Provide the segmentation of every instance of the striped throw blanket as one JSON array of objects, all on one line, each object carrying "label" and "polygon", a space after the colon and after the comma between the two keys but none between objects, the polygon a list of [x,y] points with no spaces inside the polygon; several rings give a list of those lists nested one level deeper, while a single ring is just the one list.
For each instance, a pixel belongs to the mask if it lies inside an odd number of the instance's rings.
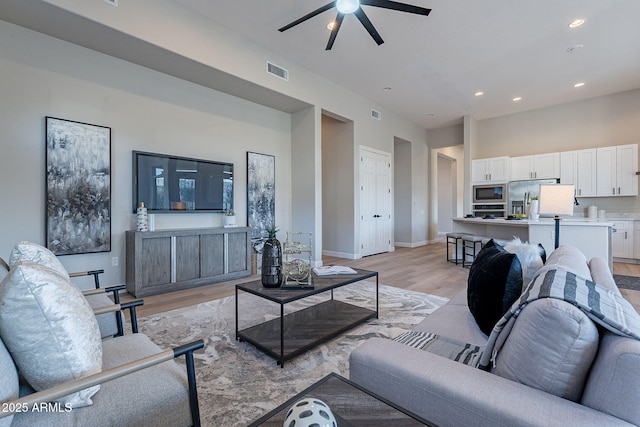
[{"label": "striped throw blanket", "polygon": [[581,310],[596,323],[618,335],[640,340],[640,316],[629,302],[616,293],[590,280],[581,277],[565,269],[559,267],[536,276],[520,297],[494,327],[485,347],[477,346],[432,333],[413,331],[405,332],[393,340],[473,367],[477,367],[488,371],[495,360],[502,343],[507,339],[510,329],[504,329],[510,319],[516,318],[529,302],[543,298],[556,298],[572,304]]},{"label": "striped throw blanket", "polygon": [[417,331],[409,331],[395,338],[394,341],[419,349],[433,353],[445,358],[474,367],[478,366],[484,347],[477,346],[432,333]]},{"label": "striped throw blanket", "polygon": [[491,365],[495,360],[501,346],[496,343],[504,343],[506,337],[502,336],[503,331],[508,334],[504,328],[512,317],[517,317],[527,304],[535,300],[543,298],[554,298],[563,300],[574,305],[581,310],[592,320],[603,327],[618,335],[640,340],[640,316],[629,302],[616,293],[590,280],[581,277],[565,269],[559,268],[546,271],[535,277],[519,298],[495,326],[492,331],[479,365],[480,369],[489,370]]}]

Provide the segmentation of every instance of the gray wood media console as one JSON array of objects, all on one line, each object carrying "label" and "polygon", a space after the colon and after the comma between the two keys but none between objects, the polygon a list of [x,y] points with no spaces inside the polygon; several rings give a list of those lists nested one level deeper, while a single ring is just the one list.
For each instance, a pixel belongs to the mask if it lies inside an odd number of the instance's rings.
[{"label": "gray wood media console", "polygon": [[214,228],[164,230],[149,232],[126,231],[126,290],[136,297],[141,297],[246,277],[251,274],[251,252],[250,229],[246,227],[223,228]]}]

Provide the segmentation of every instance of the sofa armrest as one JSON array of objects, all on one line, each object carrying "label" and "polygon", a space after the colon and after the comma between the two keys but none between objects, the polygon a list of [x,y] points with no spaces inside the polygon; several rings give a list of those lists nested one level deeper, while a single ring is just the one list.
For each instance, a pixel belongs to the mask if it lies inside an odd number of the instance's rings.
[{"label": "sofa armrest", "polygon": [[95,287],[96,289],[100,288],[99,275],[104,273],[104,269],[100,269],[98,270],[87,271],[75,272],[69,273],[69,277],[73,278],[76,277],[93,276],[94,280]]},{"label": "sofa armrest", "polygon": [[[103,314],[108,313],[126,310],[128,309],[130,314],[131,324],[133,333],[138,333],[137,316],[136,307],[140,306],[144,304],[144,300],[136,300],[128,302],[117,304],[110,305],[102,307],[97,307],[93,309],[95,316]],[[124,335],[124,327],[122,323],[122,318],[119,316],[116,317],[118,331],[117,336],[121,336]]]},{"label": "sofa armrest", "polygon": [[383,338],[372,338],[355,349],[350,355],[350,379],[377,394],[441,426],[473,425],[478,426],[512,425],[525,426],[545,426],[556,424],[583,426],[592,425],[631,425],[619,419],[579,404],[469,366]]},{"label": "sofa armrest", "polygon": [[0,411],[0,419],[19,412],[26,407],[32,407],[36,404],[49,402],[87,388],[110,381],[184,355],[186,358],[187,374],[191,415],[195,427],[200,427],[199,411],[193,354],[195,350],[204,348],[204,340],[198,340],[188,344],[161,352],[135,361],[60,385],[55,387],[30,394],[21,398],[2,403],[5,410]]},{"label": "sofa armrest", "polygon": [[94,295],[106,293],[112,293],[113,299],[116,304],[120,303],[119,291],[125,289],[125,285],[116,285],[110,287],[102,288],[98,288],[87,290],[82,290],[82,292],[85,297],[90,295]]}]

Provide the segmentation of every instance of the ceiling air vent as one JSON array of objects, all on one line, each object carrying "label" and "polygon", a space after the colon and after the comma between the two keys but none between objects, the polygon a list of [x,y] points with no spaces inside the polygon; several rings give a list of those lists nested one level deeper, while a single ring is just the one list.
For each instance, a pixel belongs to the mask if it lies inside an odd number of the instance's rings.
[{"label": "ceiling air vent", "polygon": [[288,81],[288,79],[289,71],[286,69],[267,61],[267,72],[282,79],[286,81]]},{"label": "ceiling air vent", "polygon": [[118,0],[102,0],[105,1],[105,2],[117,7],[118,5]]},{"label": "ceiling air vent", "polygon": [[381,120],[381,112],[380,112],[376,110],[372,109],[371,112],[371,116],[372,118],[377,120]]}]

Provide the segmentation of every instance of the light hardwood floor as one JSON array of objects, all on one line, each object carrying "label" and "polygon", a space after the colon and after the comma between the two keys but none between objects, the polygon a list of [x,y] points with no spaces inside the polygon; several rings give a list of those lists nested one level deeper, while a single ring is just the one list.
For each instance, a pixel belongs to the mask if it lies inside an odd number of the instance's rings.
[{"label": "light hardwood floor", "polygon": [[[324,265],[337,264],[378,271],[381,284],[427,293],[450,298],[467,287],[468,269],[446,261],[445,243],[437,243],[416,248],[398,248],[393,252],[370,256],[357,260],[350,260],[332,257],[323,257]],[[234,295],[236,284],[259,279],[258,275],[252,277],[153,296],[145,297],[143,306],[138,308],[138,316],[146,316],[207,301]],[[614,273],[623,275],[640,276],[640,265],[614,263]],[[622,290],[623,295],[640,311],[640,291],[632,291]],[[126,301],[134,299],[131,295],[125,294],[121,300]]]}]

